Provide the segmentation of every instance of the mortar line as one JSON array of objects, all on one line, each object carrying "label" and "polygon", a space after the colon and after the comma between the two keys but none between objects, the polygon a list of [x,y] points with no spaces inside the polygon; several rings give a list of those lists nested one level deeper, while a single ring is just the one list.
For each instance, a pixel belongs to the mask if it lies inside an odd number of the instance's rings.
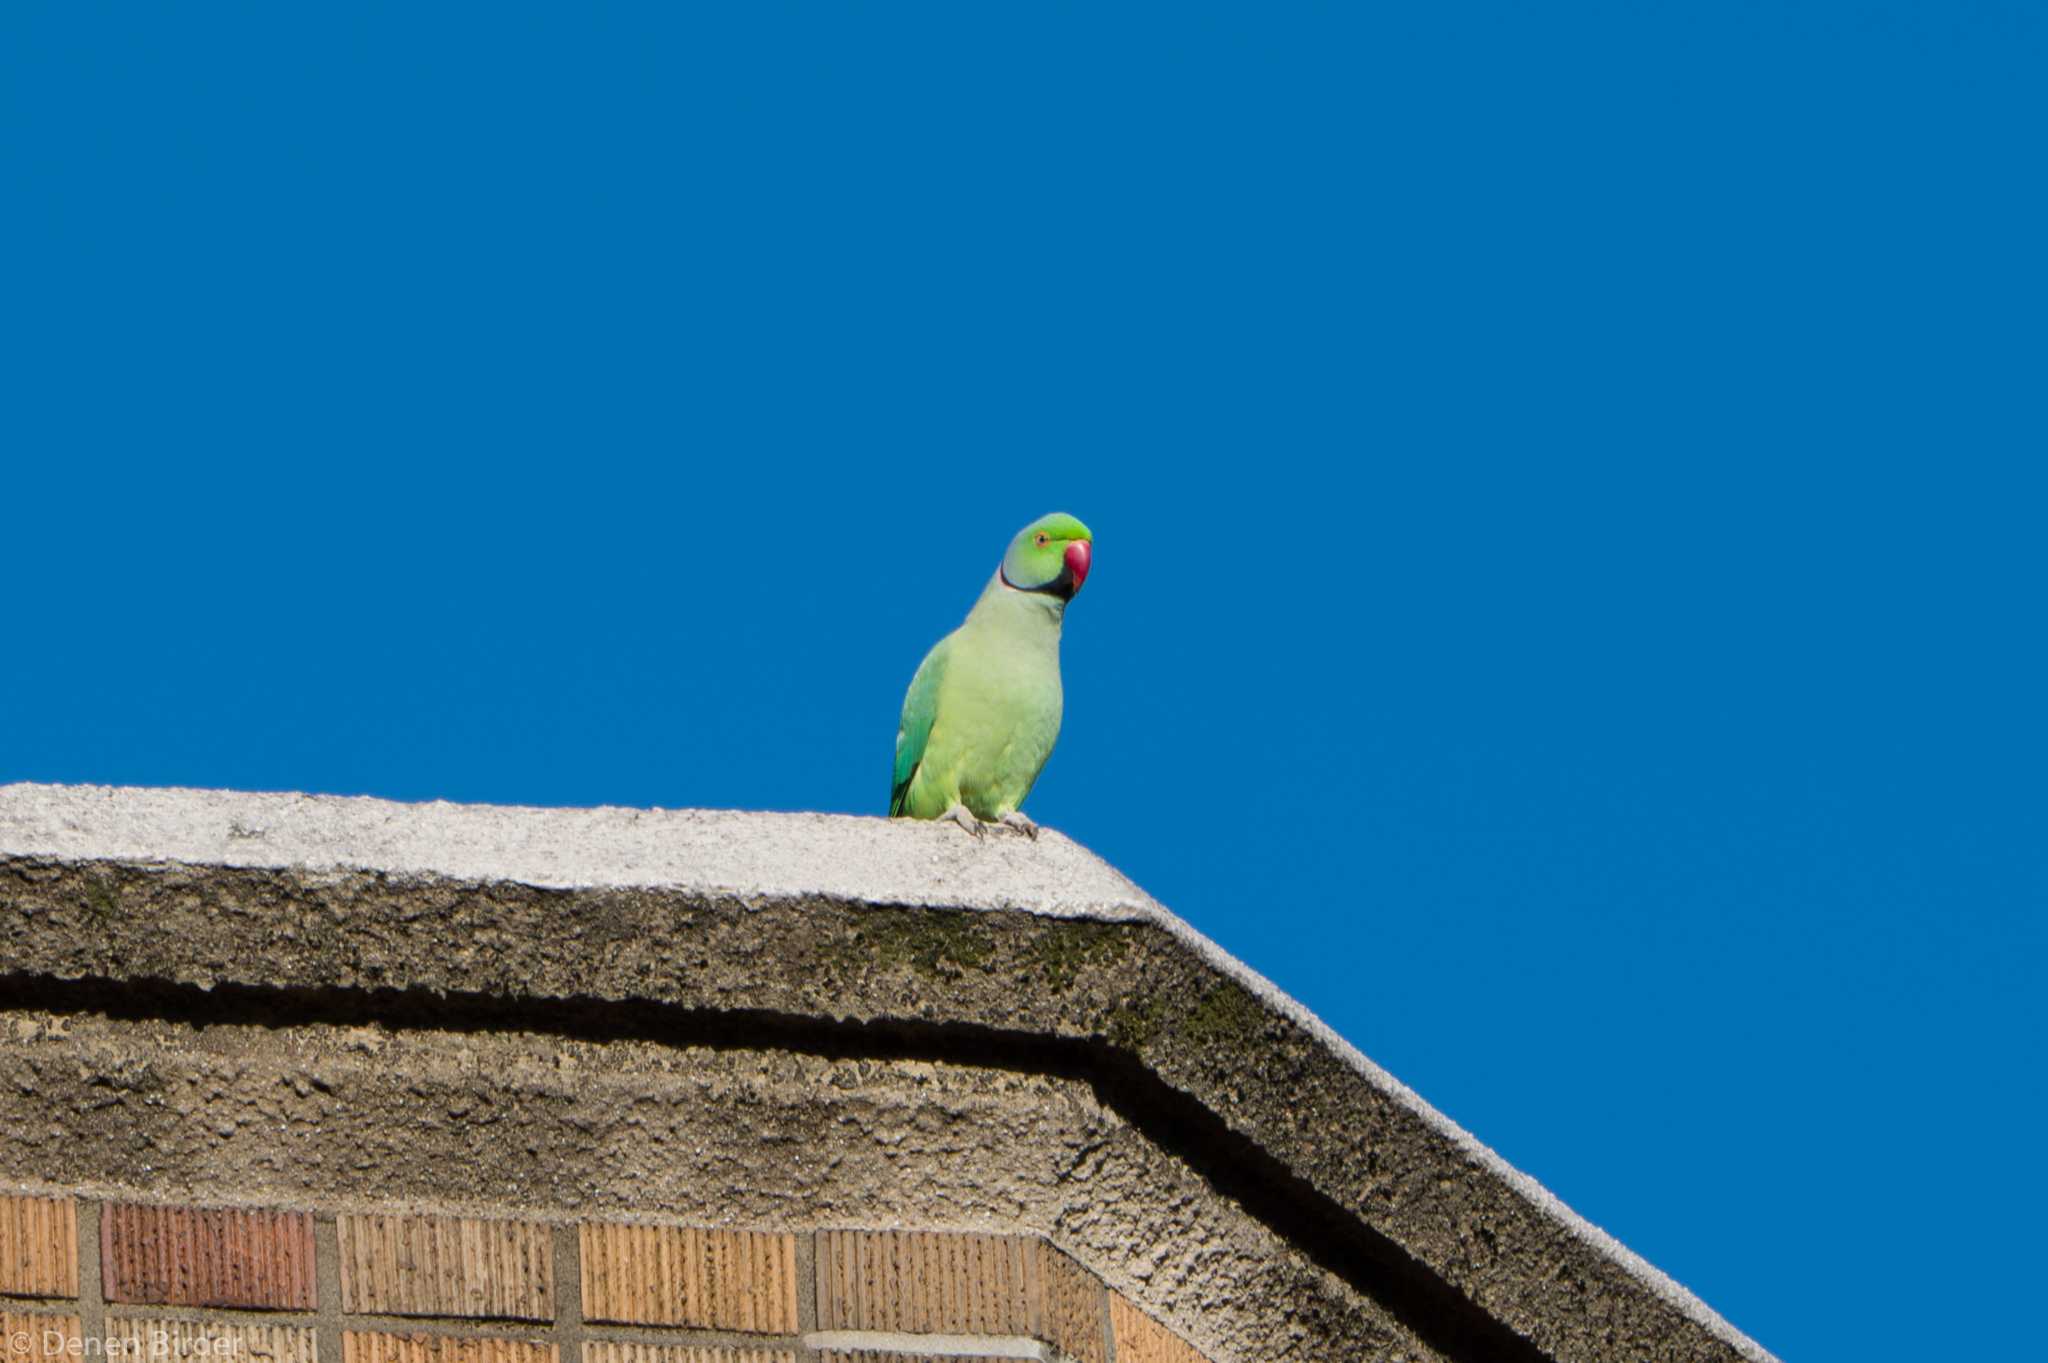
[{"label": "mortar line", "polygon": [[[335,1313],[339,1330],[468,1339],[483,1338],[545,1343],[558,1338],[553,1321],[473,1317],[381,1315],[361,1313]],[[580,1329],[562,1333],[585,1342],[609,1341],[670,1347],[795,1348],[795,1334],[757,1333],[711,1327],[584,1323]],[[250,1308],[189,1307],[164,1304],[111,1303],[108,1320],[161,1319],[188,1322],[214,1321],[228,1324],[321,1329],[330,1313],[268,1311]],[[46,1314],[77,1314],[72,1301],[38,1299],[20,1304]]]},{"label": "mortar line", "polygon": [[557,1351],[557,1363],[584,1363],[584,1326],[581,1290],[580,1227],[577,1222],[557,1222],[552,1229],[554,1284],[554,1319],[551,1332]]},{"label": "mortar line", "polygon": [[343,1313],[338,1325],[342,1333],[359,1332],[440,1336],[455,1338],[491,1338],[545,1344],[554,1338],[553,1322],[545,1320],[521,1320],[491,1317],[443,1317],[375,1315],[356,1313]]},{"label": "mortar line", "polygon": [[81,1341],[97,1341],[103,1357],[111,1356],[106,1335],[106,1304],[104,1291],[101,1243],[102,1204],[97,1200],[80,1198],[76,1203],[78,1254],[78,1309]]},{"label": "mortar line", "polygon": [[796,1334],[799,1339],[817,1330],[820,1305],[818,1298],[818,1266],[820,1259],[817,1242],[818,1232],[814,1229],[794,1234],[797,1315]]},{"label": "mortar line", "polygon": [[106,1305],[106,1319],[109,1325],[128,1320],[145,1319],[189,1323],[217,1322],[230,1325],[314,1329],[319,1321],[313,1312],[241,1307],[191,1306],[167,1303],[139,1303],[113,1302]]},{"label": "mortar line", "polygon": [[315,1363],[343,1363],[345,1353],[342,1329],[342,1307],[338,1219],[335,1213],[330,1212],[313,1216],[313,1232],[315,1247]]},{"label": "mortar line", "polygon": [[805,1350],[877,1354],[922,1358],[1011,1359],[1036,1363],[1065,1358],[1044,1340],[1032,1335],[997,1335],[889,1330],[836,1330],[808,1334],[800,1343]]},{"label": "mortar line", "polygon": [[0,1310],[16,1313],[58,1314],[68,1316],[79,1315],[79,1299],[75,1294],[55,1297],[23,1293],[0,1292]]},{"label": "mortar line", "polygon": [[586,1323],[582,1334],[586,1344],[607,1342],[668,1348],[726,1348],[736,1350],[803,1350],[802,1334],[751,1332],[711,1327],[671,1327],[632,1325],[611,1326]]}]

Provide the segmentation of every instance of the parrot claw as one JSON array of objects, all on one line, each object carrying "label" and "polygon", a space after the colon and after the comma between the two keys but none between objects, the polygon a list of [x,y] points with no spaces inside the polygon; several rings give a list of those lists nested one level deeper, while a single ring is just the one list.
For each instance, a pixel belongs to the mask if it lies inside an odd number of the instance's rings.
[{"label": "parrot claw", "polygon": [[943,817],[951,819],[970,835],[980,839],[984,835],[985,827],[978,818],[962,804],[954,804]]},{"label": "parrot claw", "polygon": [[1001,824],[1034,840],[1039,837],[1039,826],[1020,811],[1013,811],[1001,817]]}]

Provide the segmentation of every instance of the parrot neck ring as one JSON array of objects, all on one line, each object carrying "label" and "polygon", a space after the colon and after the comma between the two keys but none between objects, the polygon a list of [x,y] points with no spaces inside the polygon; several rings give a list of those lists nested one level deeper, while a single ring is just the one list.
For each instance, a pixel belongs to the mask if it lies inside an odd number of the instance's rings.
[{"label": "parrot neck ring", "polygon": [[1092,553],[1090,543],[1085,540],[1074,540],[1067,545],[1059,574],[1045,583],[1028,587],[1018,585],[1009,578],[1006,564],[999,567],[999,577],[1006,587],[1021,592],[1050,595],[1064,602],[1071,601],[1087,577],[1091,564]]}]

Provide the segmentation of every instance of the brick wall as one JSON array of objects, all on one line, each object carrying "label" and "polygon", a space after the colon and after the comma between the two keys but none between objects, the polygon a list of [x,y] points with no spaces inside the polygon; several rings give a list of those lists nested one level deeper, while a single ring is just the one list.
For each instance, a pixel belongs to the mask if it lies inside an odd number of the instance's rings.
[{"label": "brick wall", "polygon": [[0,1363],[117,1357],[137,1363],[917,1363],[918,1359],[1037,1356],[1086,1363],[1208,1363],[1200,1354],[1057,1247],[1035,1236],[909,1231],[732,1229],[603,1220],[568,1222],[428,1215],[394,1208],[341,1213],[158,1205],[66,1197],[0,1197]]}]

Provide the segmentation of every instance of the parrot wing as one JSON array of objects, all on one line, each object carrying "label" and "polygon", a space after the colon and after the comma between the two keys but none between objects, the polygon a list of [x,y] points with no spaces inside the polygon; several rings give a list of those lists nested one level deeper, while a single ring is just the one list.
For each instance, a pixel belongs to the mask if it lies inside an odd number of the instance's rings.
[{"label": "parrot wing", "polygon": [[930,651],[915,673],[907,693],[899,722],[889,811],[891,816],[904,814],[911,785],[923,756],[936,717],[939,686],[951,640],[949,636]]}]

